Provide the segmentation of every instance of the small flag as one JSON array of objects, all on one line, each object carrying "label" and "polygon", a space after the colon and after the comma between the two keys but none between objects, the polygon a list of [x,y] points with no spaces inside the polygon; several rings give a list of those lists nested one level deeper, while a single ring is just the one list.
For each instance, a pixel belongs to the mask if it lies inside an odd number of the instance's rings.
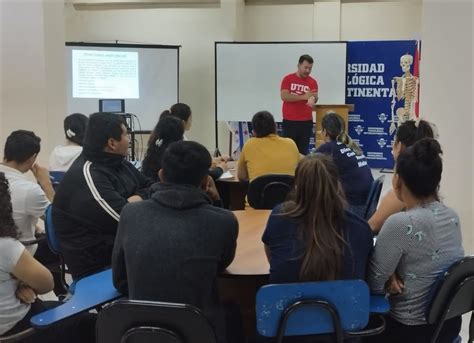
[{"label": "small flag", "polygon": [[234,160],[238,160],[243,147],[245,143],[250,137],[249,127],[247,122],[229,122],[227,123],[232,135],[232,142],[230,152],[231,150],[231,156]]}]

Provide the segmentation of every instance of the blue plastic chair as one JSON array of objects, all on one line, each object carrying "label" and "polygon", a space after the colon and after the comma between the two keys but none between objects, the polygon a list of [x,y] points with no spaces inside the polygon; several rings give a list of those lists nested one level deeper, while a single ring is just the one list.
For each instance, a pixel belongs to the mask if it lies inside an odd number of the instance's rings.
[{"label": "blue plastic chair", "polygon": [[35,328],[45,328],[60,321],[71,317],[79,313],[87,311],[99,307],[104,304],[122,297],[121,293],[116,290],[113,284],[111,268],[107,270],[85,277],[77,281],[76,290],[73,296],[67,301],[61,305],[33,316],[30,321],[31,325]]},{"label": "blue plastic chair", "polygon": [[366,208],[365,213],[363,218],[367,220],[370,219],[375,212],[378,204],[383,186],[385,175],[383,175],[378,178],[374,180],[368,195],[366,203]]},{"label": "blue plastic chair", "polygon": [[[389,312],[389,302],[382,296],[370,296],[367,284],[361,280],[342,280],[338,281],[314,282],[287,284],[276,284],[264,286],[258,291],[256,301],[257,330],[263,337],[276,337],[276,343],[282,342],[284,336],[299,336],[331,334],[335,334],[337,342],[343,342],[344,338],[370,336],[380,334],[385,328],[385,320],[381,314]],[[380,324],[370,329],[365,329],[369,321],[370,313],[377,314]]]},{"label": "blue plastic chair", "polygon": [[46,237],[48,244],[51,251],[59,256],[60,263],[61,281],[62,286],[67,289],[69,294],[74,294],[75,286],[76,281],[70,284],[72,285],[68,285],[65,278],[65,274],[67,273],[67,269],[65,263],[60,244],[55,231],[52,218],[52,214],[53,206],[49,205],[45,213],[45,227]]}]

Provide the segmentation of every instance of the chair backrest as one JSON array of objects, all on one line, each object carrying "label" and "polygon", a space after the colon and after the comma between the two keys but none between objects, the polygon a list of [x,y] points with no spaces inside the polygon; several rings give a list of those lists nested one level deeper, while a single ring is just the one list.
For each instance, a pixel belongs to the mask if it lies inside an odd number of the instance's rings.
[{"label": "chair backrest", "polygon": [[378,204],[383,186],[385,175],[383,175],[378,178],[374,180],[368,195],[366,203],[366,208],[364,218],[366,220],[370,219],[375,212]]},{"label": "chair backrest", "polygon": [[52,214],[53,206],[51,205],[50,204],[46,210],[45,217],[45,229],[47,241],[50,248],[55,254],[61,254],[61,250],[58,238],[57,237],[55,232],[52,218]]},{"label": "chair backrest", "polygon": [[[326,301],[335,311],[339,316],[341,326],[343,331],[355,331],[365,328],[369,319],[370,296],[367,284],[361,280],[340,280],[338,281],[314,282],[287,284],[277,284],[264,286],[258,291],[256,301],[257,330],[262,336],[269,337],[277,336],[280,321],[284,313],[291,305],[302,301],[313,300]],[[289,317],[284,334],[285,336],[323,334],[335,332],[335,324],[329,312],[321,307],[308,305],[299,308]]]},{"label": "chair backrest", "polygon": [[269,174],[267,175],[263,175],[256,178],[250,182],[247,197],[250,206],[256,209],[272,209],[278,204],[284,202],[288,194],[291,190],[294,184],[294,176],[282,174]]},{"label": "chair backrest", "polygon": [[215,334],[207,319],[203,315],[200,310],[190,305],[159,302],[124,300],[119,300],[100,310],[96,326],[97,343],[149,343],[153,342],[168,343],[216,343]]},{"label": "chair backrest", "polygon": [[[474,310],[474,256],[468,256],[453,264],[444,275],[436,290],[435,295],[428,310],[427,317],[428,324],[436,324],[440,319],[447,320],[453,318]],[[443,317],[446,312],[446,316]]]}]

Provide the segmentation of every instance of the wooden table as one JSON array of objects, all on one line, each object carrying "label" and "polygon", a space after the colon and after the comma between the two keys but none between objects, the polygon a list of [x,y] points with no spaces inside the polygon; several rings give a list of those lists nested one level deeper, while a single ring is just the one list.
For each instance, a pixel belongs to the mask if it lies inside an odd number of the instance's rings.
[{"label": "wooden table", "polygon": [[266,257],[263,244],[261,238],[271,211],[267,210],[258,210],[250,209],[243,211],[233,211],[239,222],[239,237],[238,235],[236,254],[234,260],[222,275],[218,278],[218,285],[221,301],[223,303],[230,303],[237,304],[240,308],[242,316],[245,335],[252,338],[256,333],[255,299],[258,289],[269,282],[269,264]]},{"label": "wooden table", "polygon": [[234,211],[239,223],[239,233],[235,258],[231,265],[227,268],[226,273],[230,276],[244,276],[269,275],[269,264],[266,257],[264,249],[264,245],[261,240],[269,216],[271,212],[270,210],[259,210],[249,209],[242,211]]}]

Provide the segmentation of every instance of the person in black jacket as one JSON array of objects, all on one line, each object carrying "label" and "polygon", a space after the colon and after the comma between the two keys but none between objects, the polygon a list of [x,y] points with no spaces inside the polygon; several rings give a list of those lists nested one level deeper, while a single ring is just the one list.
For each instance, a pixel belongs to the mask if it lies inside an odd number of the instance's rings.
[{"label": "person in black jacket", "polygon": [[95,113],[90,116],[85,136],[83,151],[65,175],[60,185],[53,202],[53,222],[66,263],[74,279],[77,279],[104,269],[110,265],[114,240],[122,208],[129,202],[142,200],[148,193],[146,189],[152,184],[152,180],[145,177],[131,164],[124,159],[128,152],[129,142],[126,127],[121,117],[110,113]]},{"label": "person in black jacket", "polygon": [[131,299],[172,302],[191,304],[203,310],[215,327],[217,335],[222,340],[225,314],[219,306],[216,291],[216,278],[233,261],[238,233],[238,222],[233,213],[227,210],[213,206],[206,192],[210,177],[208,176],[211,158],[206,148],[199,143],[188,141],[179,141],[171,144],[165,152],[162,159],[162,169],[158,172],[162,183],[156,183],[153,187],[155,191],[149,200],[127,205],[122,212],[112,257],[113,280],[116,288]]}]

